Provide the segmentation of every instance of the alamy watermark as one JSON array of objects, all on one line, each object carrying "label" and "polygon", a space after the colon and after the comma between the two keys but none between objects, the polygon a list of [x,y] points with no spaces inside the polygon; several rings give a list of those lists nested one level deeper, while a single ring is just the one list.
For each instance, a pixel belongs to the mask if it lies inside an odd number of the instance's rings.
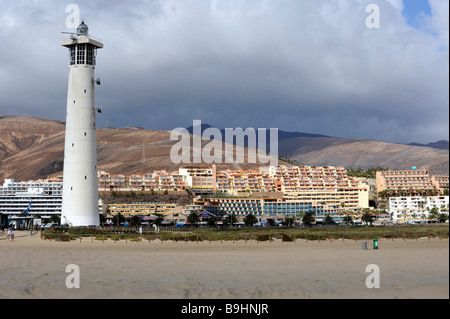
[{"label": "alamy watermark", "polygon": [[[272,166],[278,166],[278,129],[272,127],[268,132],[266,128],[249,128],[245,129],[239,128],[225,128],[224,133],[226,138],[224,139],[221,131],[217,128],[209,127],[202,132],[201,124],[201,120],[193,120],[193,128],[192,137],[186,128],[177,128],[171,131],[170,140],[177,141],[172,147],[170,153],[170,157],[173,163],[178,164],[204,163],[213,164],[223,163],[232,164],[254,163],[265,164]],[[208,141],[205,146],[201,141]],[[269,145],[270,152],[267,151]],[[269,139],[267,136],[269,132]]]},{"label": "alamy watermark", "polygon": [[72,264],[70,264],[66,266],[65,272],[70,274],[66,277],[65,285],[66,284],[67,289],[80,288],[80,269],[78,265]]},{"label": "alamy watermark", "polygon": [[366,18],[365,23],[367,28],[371,29],[372,28],[380,28],[380,9],[378,5],[376,4],[370,4],[366,6],[366,13],[370,13]]},{"label": "alamy watermark", "polygon": [[66,18],[65,23],[67,28],[69,29],[76,28],[79,26],[80,22],[80,9],[78,5],[76,4],[69,4],[68,6],[67,4],[65,11],[66,13],[70,13]]},{"label": "alamy watermark", "polygon": [[378,265],[374,264],[370,264],[366,266],[366,273],[370,273],[366,278],[366,279],[365,283],[367,288],[371,289],[376,288],[380,288],[380,270]]}]

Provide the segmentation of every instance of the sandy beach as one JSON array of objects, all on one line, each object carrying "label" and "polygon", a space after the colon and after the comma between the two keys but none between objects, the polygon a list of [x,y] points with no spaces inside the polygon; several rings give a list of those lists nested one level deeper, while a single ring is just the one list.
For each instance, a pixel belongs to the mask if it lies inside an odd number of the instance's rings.
[{"label": "sandy beach", "polygon": [[[14,242],[5,241],[6,231],[0,238],[0,298],[138,298],[168,299],[177,298],[203,299],[220,298],[263,298],[267,299],[296,298],[306,299],[347,298],[449,298],[449,239],[421,238],[417,240],[381,239],[378,250],[372,249],[372,241],[368,242],[368,250],[362,250],[362,241],[344,240],[280,242],[233,241],[225,242],[190,242],[154,241],[134,242],[92,241],[88,238],[70,242],[42,241],[38,233],[32,236],[27,232],[17,232]],[[66,288],[66,267],[70,264],[76,264],[80,270],[80,288]],[[380,288],[366,288],[366,277],[370,275],[365,268],[370,264],[378,265],[380,273]]]}]

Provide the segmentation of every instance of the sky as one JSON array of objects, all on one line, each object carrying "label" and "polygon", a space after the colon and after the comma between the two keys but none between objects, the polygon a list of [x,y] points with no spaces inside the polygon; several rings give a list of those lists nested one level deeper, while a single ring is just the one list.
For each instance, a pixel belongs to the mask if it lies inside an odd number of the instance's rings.
[{"label": "sky", "polygon": [[[81,17],[89,27],[90,34],[102,40],[105,46],[97,54],[96,77],[101,77],[101,86],[96,86],[96,104],[104,109],[97,119],[97,126],[123,127],[134,126],[150,129],[165,130],[191,126],[194,120],[220,128],[276,128],[280,130],[314,133],[347,138],[363,138],[396,143],[427,143],[449,138],[449,0],[162,0],[122,1],[0,0],[0,115],[26,115],[65,121],[65,114],[69,65],[68,50],[60,45],[62,39],[75,30],[67,27],[66,20],[71,13],[65,11],[68,5],[77,4]],[[365,9],[375,3],[379,9],[378,27],[369,28],[376,20],[375,11]]]}]

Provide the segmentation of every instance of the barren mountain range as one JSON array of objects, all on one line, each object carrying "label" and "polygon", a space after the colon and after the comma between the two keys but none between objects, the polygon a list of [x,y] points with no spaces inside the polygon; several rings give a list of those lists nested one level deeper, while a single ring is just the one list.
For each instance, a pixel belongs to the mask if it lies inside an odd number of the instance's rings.
[{"label": "barren mountain range", "polygon": [[[279,139],[279,154],[309,165],[330,165],[364,169],[378,166],[394,169],[409,169],[414,165],[419,169],[428,169],[432,175],[438,174],[449,175],[449,150],[426,147],[379,142],[370,140],[346,139],[312,135],[312,137],[298,137]],[[18,181],[43,178],[53,175],[62,174],[64,153],[64,123],[54,120],[20,116],[0,116],[0,181],[6,178],[12,178]],[[182,166],[210,166],[206,163],[196,164],[173,163],[170,157],[171,147],[178,142],[170,139],[170,131],[149,130],[135,127],[125,128],[97,128],[98,169],[117,174],[143,174],[163,169],[173,171]],[[245,163],[247,164],[216,164],[217,168],[243,169],[258,168],[260,164]],[[209,144],[209,140],[204,140],[203,145]],[[288,164],[280,160],[280,164]]]}]

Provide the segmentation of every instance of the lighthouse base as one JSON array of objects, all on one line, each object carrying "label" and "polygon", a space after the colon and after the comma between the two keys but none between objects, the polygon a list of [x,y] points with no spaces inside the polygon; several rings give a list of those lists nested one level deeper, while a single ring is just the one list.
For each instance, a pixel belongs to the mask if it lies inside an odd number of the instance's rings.
[{"label": "lighthouse base", "polygon": [[88,216],[61,216],[61,224],[66,224],[73,227],[98,227],[100,224],[99,219],[99,215],[94,216],[90,215]]}]

